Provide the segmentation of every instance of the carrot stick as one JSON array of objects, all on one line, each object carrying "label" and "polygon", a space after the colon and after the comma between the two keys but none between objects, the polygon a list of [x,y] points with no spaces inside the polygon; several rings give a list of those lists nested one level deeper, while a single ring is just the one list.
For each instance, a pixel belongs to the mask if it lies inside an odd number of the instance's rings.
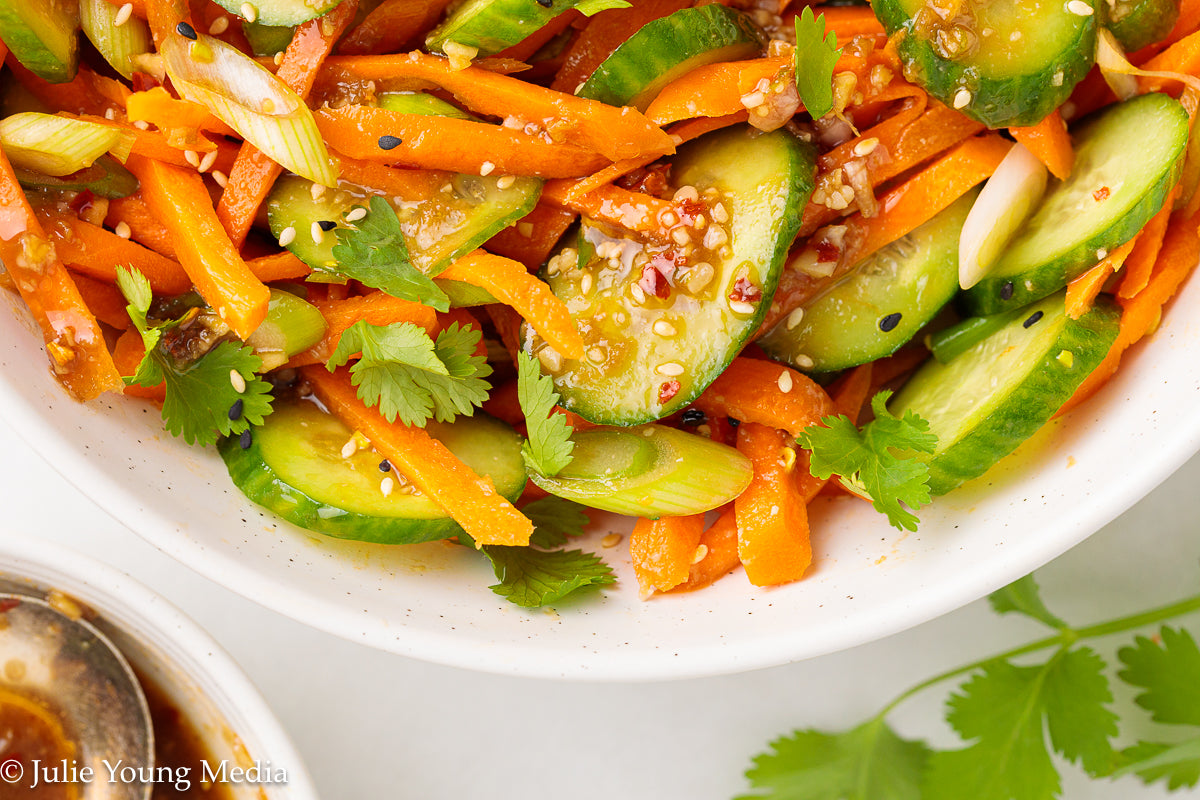
[{"label": "carrot stick", "polygon": [[270,296],[267,287],[251,273],[218,220],[206,187],[198,173],[132,155],[126,165],[139,179],[143,195],[151,208],[158,215],[174,238],[181,264],[204,299],[242,340],[249,337],[265,317]]},{"label": "carrot stick", "polygon": [[1118,288],[1117,297],[1128,300],[1144,289],[1149,280],[1161,249],[1171,215],[1173,192],[1163,207],[1146,225],[1138,236],[1132,251],[1126,261],[1126,274]]},{"label": "carrot stick", "polygon": [[556,245],[577,217],[576,213],[556,208],[548,204],[539,204],[533,211],[514,225],[504,229],[485,244],[484,248],[488,251],[521,262],[527,269],[537,270],[545,263]]},{"label": "carrot stick", "polygon": [[504,384],[494,387],[488,398],[481,407],[484,412],[507,423],[511,426],[518,429],[525,425],[525,418],[519,402],[518,383],[515,379]]},{"label": "carrot stick", "polygon": [[542,199],[596,220],[608,223],[618,228],[642,234],[648,238],[662,242],[668,241],[669,235],[667,228],[660,220],[661,216],[669,212],[679,215],[679,211],[673,202],[646,194],[627,190],[611,184],[604,185],[582,195],[572,192],[567,184],[557,181],[546,184],[543,190]]},{"label": "carrot stick", "polygon": [[[242,246],[259,209],[283,168],[249,142],[243,142],[229,174],[227,183],[217,207],[217,215],[236,247]],[[311,90],[319,69],[338,39],[354,19],[359,0],[343,0],[333,10],[298,27],[282,57],[276,76],[298,95],[306,99]]]},{"label": "carrot stick", "polygon": [[418,489],[441,507],[480,545],[527,545],[533,529],[532,523],[495,490],[490,478],[476,474],[440,442],[421,429],[387,422],[375,409],[363,405],[351,380],[349,370],[343,367],[332,374],[320,366],[308,366],[301,369],[302,375],[311,385],[317,397],[353,430],[362,432],[377,450]]},{"label": "carrot stick", "polygon": [[127,117],[130,122],[145,121],[160,129],[177,128],[188,128],[205,130],[222,135],[238,135],[228,125],[210,113],[205,106],[190,101],[174,98],[163,87],[155,87],[150,89],[131,93],[125,100],[125,106]]},{"label": "carrot stick", "polygon": [[503,343],[515,363],[521,347],[520,332],[521,317],[516,311],[506,305],[492,304],[484,307]]},{"label": "carrot stick", "polygon": [[71,276],[85,304],[98,320],[118,330],[126,330],[131,324],[126,308],[127,301],[121,291],[112,284],[101,281],[73,271]]},{"label": "carrot stick", "polygon": [[[1146,61],[1140,68],[1149,71],[1177,72],[1193,75],[1200,74],[1200,31],[1196,31],[1174,43],[1165,50]],[[1160,91],[1168,82],[1175,83],[1169,79],[1158,77],[1140,77],[1137,82],[1143,91]]]},{"label": "carrot stick", "polygon": [[155,293],[173,295],[185,293],[192,288],[192,280],[179,264],[131,240],[125,239],[101,227],[81,220],[70,213],[44,212],[47,229],[60,257],[66,264],[91,277],[111,284],[115,283],[117,266],[133,267],[145,275]]},{"label": "carrot stick", "polygon": [[787,464],[779,455],[789,442],[786,434],[766,426],[751,422],[743,422],[738,429],[738,449],[752,461],[754,476],[749,486],[734,502],[738,533],[738,553],[750,582],[757,586],[777,585],[799,579],[811,563],[812,558],[806,505],[796,486],[792,473],[796,463]]},{"label": "carrot stick", "polygon": [[630,7],[603,11],[591,17],[583,31],[576,39],[565,57],[563,65],[551,86],[554,90],[570,94],[622,43],[648,23],[692,5],[692,0],[639,0]]},{"label": "carrot stick", "polygon": [[[523,131],[461,119],[400,113],[372,107],[351,105],[337,109],[323,108],[313,112],[318,126],[329,147],[350,157],[372,162],[474,174],[527,175],[542,177],[577,177],[594,172],[608,162],[604,157],[589,150],[568,144],[548,143]],[[387,144],[398,138],[402,143],[389,150],[380,147],[381,138]]]},{"label": "carrot stick", "polygon": [[656,520],[642,518],[637,520],[629,538],[629,547],[635,573],[642,597],[647,598],[657,591],[666,592],[687,581],[703,533],[704,514],[675,517],[662,517]]},{"label": "carrot stick", "polygon": [[746,90],[742,86],[753,86],[763,79],[774,80],[780,72],[792,68],[787,58],[773,57],[735,62],[723,62],[700,66],[667,84],[647,108],[646,116],[659,125],[697,117],[715,117],[727,115],[744,109],[741,99]]},{"label": "carrot stick", "polygon": [[259,280],[265,283],[284,280],[294,280],[303,278],[311,274],[311,268],[297,257],[288,251],[282,251],[277,253],[246,260],[246,265]]},{"label": "carrot stick", "polygon": [[1098,264],[1069,283],[1066,292],[1066,313],[1070,319],[1078,319],[1089,311],[1108,278],[1121,268],[1135,246],[1138,236],[1135,237],[1106,256]]},{"label": "carrot stick", "polygon": [[[145,356],[144,342],[139,332],[133,328],[128,328],[118,338],[114,348],[113,359],[120,376],[134,376]],[[146,387],[135,385],[124,386],[123,391],[126,395],[161,401],[165,398],[165,384],[161,383],[153,387]]]},{"label": "carrot stick", "polygon": [[76,114],[92,114],[102,117],[108,109],[118,110],[117,106],[106,98],[98,89],[94,80],[95,74],[86,68],[80,68],[75,78],[68,82],[60,83],[51,83],[32,73],[10,54],[5,60],[5,64],[20,84],[44,104],[57,111],[63,111]]},{"label": "carrot stick", "polygon": [[1034,126],[1009,128],[1010,134],[1034,154],[1057,179],[1064,180],[1068,177],[1074,162],[1074,151],[1065,123],[1057,109]]},{"label": "carrot stick", "polygon": [[676,592],[693,591],[707,586],[729,573],[740,564],[738,553],[738,534],[735,509],[731,504],[702,535],[697,550],[703,550],[704,554],[700,560],[691,565],[687,580],[672,590]]},{"label": "carrot stick", "polygon": [[150,209],[139,189],[129,196],[110,200],[104,224],[114,229],[118,223],[124,222],[130,227],[131,239],[172,260],[177,260],[175,249],[170,233]]},{"label": "carrot stick", "polygon": [[697,399],[694,405],[711,417],[732,417],[743,422],[756,422],[770,427],[783,429],[794,435],[828,415],[834,413],[834,404],[825,390],[802,373],[774,362],[738,356],[724,371]]},{"label": "carrot stick", "polygon": [[325,318],[327,326],[325,335],[321,341],[308,350],[293,357],[288,363],[289,368],[313,364],[322,364],[328,360],[337,346],[343,333],[356,322],[363,321],[376,326],[383,326],[400,322],[407,322],[420,326],[430,335],[436,331],[438,323],[435,310],[427,306],[393,297],[382,292],[374,292],[370,294],[341,300],[313,302]]},{"label": "carrot stick", "polygon": [[548,285],[531,274],[518,262],[478,250],[457,260],[438,277],[460,281],[485,289],[500,302],[513,308],[556,350],[567,358],[579,359],[583,357],[585,348],[584,342],[566,306],[550,290]]},{"label": "carrot stick", "polygon": [[874,364],[868,363],[859,366],[847,373],[830,387],[830,395],[834,405],[835,413],[846,416],[853,424],[858,425],[862,412],[872,395]]},{"label": "carrot stick", "polygon": [[817,14],[823,14],[826,31],[836,33],[839,44],[844,44],[855,36],[886,36],[885,31],[869,6],[824,6],[818,9]]},{"label": "carrot stick", "polygon": [[385,0],[364,17],[358,25],[348,32],[338,47],[339,54],[352,56],[394,52],[399,51],[432,25],[452,0]]}]

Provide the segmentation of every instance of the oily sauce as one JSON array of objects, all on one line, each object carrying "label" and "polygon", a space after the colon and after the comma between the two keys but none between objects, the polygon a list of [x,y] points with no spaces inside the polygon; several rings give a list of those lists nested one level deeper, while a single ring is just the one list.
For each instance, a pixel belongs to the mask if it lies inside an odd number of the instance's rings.
[{"label": "oily sauce", "polygon": [[202,778],[205,773],[202,768],[204,761],[215,770],[217,762],[208,750],[194,726],[168,698],[160,688],[139,674],[139,678],[150,711],[155,738],[155,761],[156,771],[167,767],[172,775],[186,774],[190,780],[186,782],[156,782],[151,800],[234,800],[229,787],[224,784],[205,784]]},{"label": "oily sauce", "polygon": [[0,800],[76,800],[79,796],[78,787],[68,783],[39,783],[36,787],[30,788],[33,782],[32,772],[35,761],[45,764],[69,763],[76,758],[76,745],[67,734],[59,714],[48,704],[36,698],[16,694],[0,688],[0,764],[15,762],[20,765],[22,779],[11,783],[0,779]]}]

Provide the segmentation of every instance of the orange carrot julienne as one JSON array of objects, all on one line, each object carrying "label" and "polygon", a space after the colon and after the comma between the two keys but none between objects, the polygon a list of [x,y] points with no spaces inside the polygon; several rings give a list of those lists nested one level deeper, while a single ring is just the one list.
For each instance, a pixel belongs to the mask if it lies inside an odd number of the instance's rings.
[{"label": "orange carrot julienne", "polygon": [[121,291],[112,284],[88,276],[73,270],[71,276],[86,306],[98,320],[115,329],[123,331],[131,325],[126,307],[128,303]]},{"label": "orange carrot julienne", "polygon": [[353,430],[361,432],[386,459],[418,489],[445,510],[478,544],[518,546],[527,545],[533,529],[532,523],[495,490],[490,478],[478,475],[439,442],[422,429],[386,421],[376,409],[368,407],[359,399],[348,369],[343,367],[332,373],[319,365],[301,368],[301,374],[311,385],[315,394],[330,410]]},{"label": "orange carrot julienne", "polygon": [[51,212],[46,215],[47,229],[61,259],[78,271],[109,283],[115,283],[118,265],[135,269],[145,275],[155,293],[173,295],[185,293],[192,288],[192,281],[180,264],[131,240],[123,238],[101,227],[81,220],[71,214]]},{"label": "orange carrot julienne", "polygon": [[738,449],[752,461],[754,476],[749,486],[734,502],[738,533],[738,553],[750,582],[757,586],[777,585],[800,579],[811,563],[812,557],[806,504],[796,487],[792,473],[796,462],[787,463],[779,457],[790,439],[785,433],[753,422],[743,422],[738,429]]},{"label": "orange carrot julienne", "polygon": [[789,60],[781,57],[773,57],[734,62],[719,62],[698,67],[669,83],[647,107],[646,116],[656,123],[662,125],[691,118],[724,116],[743,109],[741,98],[747,92],[742,88],[747,81],[752,86],[762,79],[773,80],[781,71],[791,68]]},{"label": "orange carrot julienne", "polygon": [[1074,151],[1065,123],[1057,109],[1034,126],[1009,128],[1009,132],[1017,141],[1029,149],[1047,168],[1057,179],[1064,180],[1068,177],[1074,162]]},{"label": "orange carrot julienne", "polygon": [[[120,375],[125,376],[134,376],[145,356],[144,342],[138,330],[130,327],[119,336],[114,347],[113,358]],[[137,384],[125,386],[122,390],[124,394],[162,402],[165,397],[165,384],[161,383],[153,387],[145,387]]]},{"label": "orange carrot julienne", "polygon": [[1163,207],[1146,225],[1138,236],[1132,251],[1126,261],[1126,273],[1119,286],[1117,293],[1118,297],[1126,299],[1133,297],[1147,285],[1158,257],[1171,215],[1171,207],[1176,193],[1172,191]]},{"label": "orange carrot julienne", "polygon": [[552,293],[547,284],[531,274],[518,262],[481,251],[476,251],[457,260],[438,277],[460,281],[485,289],[500,302],[513,308],[553,347],[567,358],[579,359],[583,357],[585,348],[584,342],[565,304]]},{"label": "orange carrot julienne", "polygon": [[506,228],[489,240],[484,246],[487,251],[518,261],[528,269],[536,271],[546,262],[554,248],[577,217],[576,213],[540,203],[532,212],[514,225]]},{"label": "orange carrot julienne", "polygon": [[642,597],[648,597],[655,592],[666,592],[687,581],[704,530],[704,514],[686,516],[664,517],[654,520],[642,518],[637,520],[629,537],[629,546],[635,573]]},{"label": "orange carrot julienne", "polygon": [[150,123],[161,129],[174,128],[188,128],[205,130],[224,135],[237,135],[228,125],[216,117],[203,105],[185,100],[174,98],[163,87],[155,87],[143,91],[133,92],[124,100],[128,121],[142,121]]},{"label": "orange carrot julienne", "polygon": [[871,398],[871,388],[873,384],[874,363],[867,363],[854,368],[846,374],[830,387],[830,395],[837,414],[846,416],[853,424],[858,425],[861,414]]},{"label": "orange carrot julienne", "polygon": [[450,3],[450,0],[385,0],[367,14],[358,25],[346,33],[338,47],[339,54],[353,56],[384,52],[397,52],[430,26]]},{"label": "orange carrot julienne", "polygon": [[618,228],[642,234],[649,238],[664,242],[670,238],[667,227],[660,220],[664,214],[673,213],[679,216],[678,210],[672,201],[647,194],[632,191],[610,184],[599,187],[583,195],[574,194],[560,182],[552,182],[546,185],[542,195],[544,201],[553,203],[601,222],[606,222]]},{"label": "orange carrot julienne", "polygon": [[171,234],[150,209],[139,190],[125,197],[110,199],[104,223],[111,229],[123,221],[130,229],[130,238],[139,243],[172,260],[177,260],[174,245],[171,239]]},{"label": "orange carrot julienne", "polygon": [[493,304],[485,307],[486,311],[503,343],[515,364],[521,347],[520,326],[522,321],[520,315],[509,306]]},{"label": "orange carrot julienne", "polygon": [[321,341],[308,350],[293,357],[289,362],[290,367],[323,363],[328,360],[336,348],[343,333],[357,321],[364,321],[371,325],[382,326],[398,323],[409,323],[417,325],[432,335],[438,326],[436,312],[432,308],[418,303],[393,297],[382,292],[374,292],[370,294],[340,300],[314,301],[315,305],[325,318],[327,326],[325,334]]},{"label": "orange carrot julienne", "polygon": [[721,512],[716,521],[702,533],[697,551],[703,550],[703,557],[690,567],[687,580],[673,589],[674,592],[693,591],[710,585],[739,566],[737,525],[735,509],[732,504]]},{"label": "orange carrot julienne", "polygon": [[249,269],[218,220],[208,191],[198,173],[132,155],[126,165],[139,179],[143,196],[174,237],[180,262],[201,295],[243,341],[250,336],[266,316],[270,295],[269,290]]},{"label": "orange carrot julienne", "polygon": [[816,13],[823,15],[826,31],[836,33],[839,44],[843,45],[855,36],[886,36],[885,32],[869,5],[863,6],[821,6]]},{"label": "orange carrot julienne", "polygon": [[835,411],[833,403],[826,391],[805,375],[789,367],[770,361],[737,357],[697,399],[694,405],[711,417],[730,417],[745,422],[756,422],[770,427],[783,429],[794,435]]},{"label": "orange carrot julienne", "polygon": [[246,265],[259,280],[265,283],[283,280],[292,280],[304,278],[311,273],[311,268],[288,250],[277,253],[246,260]]},{"label": "orange carrot julienne", "polygon": [[1069,283],[1066,292],[1066,312],[1069,318],[1078,319],[1089,311],[1108,278],[1122,267],[1136,244],[1140,234],[1107,255],[1098,264]]}]

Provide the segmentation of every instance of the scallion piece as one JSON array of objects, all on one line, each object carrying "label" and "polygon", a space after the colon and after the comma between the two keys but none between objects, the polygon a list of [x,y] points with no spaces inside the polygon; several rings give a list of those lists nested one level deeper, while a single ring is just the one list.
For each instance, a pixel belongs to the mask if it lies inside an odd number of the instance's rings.
[{"label": "scallion piece", "polygon": [[114,126],[37,112],[22,112],[0,120],[0,144],[13,166],[52,176],[66,176],[91,166],[101,156],[110,151],[119,160],[127,159],[133,144],[133,135]]},{"label": "scallion piece", "polygon": [[63,190],[80,190],[87,189],[97,196],[111,199],[129,196],[138,190],[139,184],[138,179],[110,155],[102,155],[89,167],[66,176],[52,176],[14,166],[14,173],[21,185],[25,188]]},{"label": "scallion piece", "polygon": [[104,59],[120,74],[127,79],[131,78],[134,71],[133,57],[151,52],[153,45],[148,23],[137,16],[128,16],[120,25],[116,23],[121,7],[105,0],[79,0],[81,26],[84,33]]}]

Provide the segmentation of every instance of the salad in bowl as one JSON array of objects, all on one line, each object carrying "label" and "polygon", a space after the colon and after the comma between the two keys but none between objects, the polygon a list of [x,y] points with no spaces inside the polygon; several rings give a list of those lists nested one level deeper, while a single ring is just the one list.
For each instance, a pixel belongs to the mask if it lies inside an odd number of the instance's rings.
[{"label": "salad in bowl", "polygon": [[0,132],[0,261],[43,336],[49,367],[67,394],[85,404],[112,392],[159,404],[167,433],[219,452],[234,487],[277,518],[321,536],[388,547],[446,540],[479,551],[493,566],[496,593],[522,607],[544,606],[615,580],[603,557],[570,544],[598,514],[632,517],[629,535],[604,537],[603,549],[627,544],[640,597],[689,591],[730,579],[767,587],[803,580],[813,563],[809,510],[818,497],[871,506],[899,530],[916,530],[921,507],[979,477],[1106,383],[1132,345],[1150,334],[1200,256],[1200,162],[1190,134],[1200,98],[1200,4],[1167,0],[1027,4],[970,0],[878,0],[873,6],[761,0],[386,0],[207,2],[0,0],[0,38],[7,47]]}]

